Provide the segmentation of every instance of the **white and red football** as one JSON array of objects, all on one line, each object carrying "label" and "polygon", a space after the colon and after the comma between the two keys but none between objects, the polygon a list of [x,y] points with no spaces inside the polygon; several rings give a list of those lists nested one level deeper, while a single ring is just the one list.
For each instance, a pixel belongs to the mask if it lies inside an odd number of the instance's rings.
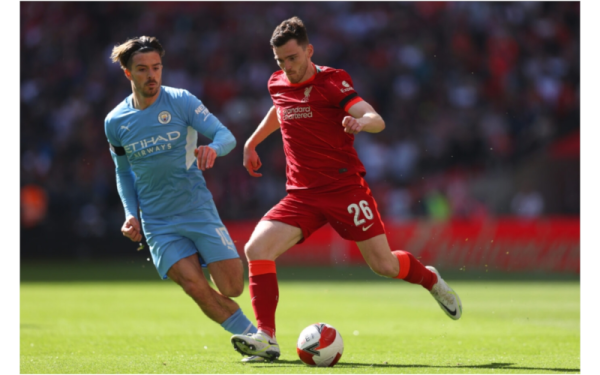
[{"label": "white and red football", "polygon": [[324,323],[315,323],[305,328],[300,334],[297,344],[297,352],[302,362],[308,365],[323,367],[332,367],[338,362],[342,355],[344,347],[342,338],[340,334],[335,328],[328,324]]}]

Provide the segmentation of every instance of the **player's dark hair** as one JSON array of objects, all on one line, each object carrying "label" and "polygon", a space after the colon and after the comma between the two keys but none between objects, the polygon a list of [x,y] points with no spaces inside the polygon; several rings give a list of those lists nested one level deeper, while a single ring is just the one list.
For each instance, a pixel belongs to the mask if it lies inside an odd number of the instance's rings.
[{"label": "player's dark hair", "polygon": [[309,41],[307,31],[302,20],[295,16],[284,21],[275,28],[270,41],[271,47],[280,47],[287,43],[289,40],[296,39],[297,43],[304,48],[309,44]]},{"label": "player's dark hair", "polygon": [[122,69],[129,68],[133,55],[137,53],[143,53],[155,51],[162,57],[166,53],[156,37],[142,36],[138,37],[132,38],[121,44],[113,48],[111,56],[112,61],[115,62],[119,61]]}]

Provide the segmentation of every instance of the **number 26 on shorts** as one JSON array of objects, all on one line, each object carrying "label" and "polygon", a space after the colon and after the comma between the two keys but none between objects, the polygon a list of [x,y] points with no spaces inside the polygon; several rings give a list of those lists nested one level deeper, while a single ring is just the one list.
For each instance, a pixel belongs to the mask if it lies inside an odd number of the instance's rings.
[{"label": "number 26 on shorts", "polygon": [[360,217],[361,210],[364,217],[368,220],[373,219],[373,214],[371,210],[367,201],[361,200],[358,205],[355,203],[350,204],[348,207],[348,211],[350,214],[354,214],[354,222],[357,227],[365,223],[365,219]]}]

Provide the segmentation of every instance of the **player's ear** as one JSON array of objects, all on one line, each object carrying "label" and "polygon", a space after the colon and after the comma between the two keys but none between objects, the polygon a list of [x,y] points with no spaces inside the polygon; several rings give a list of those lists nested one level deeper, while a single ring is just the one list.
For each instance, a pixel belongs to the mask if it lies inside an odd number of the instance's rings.
[{"label": "player's ear", "polygon": [[312,56],[314,52],[314,49],[312,44],[308,44],[308,46],[306,48],[307,57],[310,59]]},{"label": "player's ear", "polygon": [[124,73],[127,79],[132,80],[132,78],[131,71],[129,69],[125,68],[124,69],[123,68],[124,72]]}]

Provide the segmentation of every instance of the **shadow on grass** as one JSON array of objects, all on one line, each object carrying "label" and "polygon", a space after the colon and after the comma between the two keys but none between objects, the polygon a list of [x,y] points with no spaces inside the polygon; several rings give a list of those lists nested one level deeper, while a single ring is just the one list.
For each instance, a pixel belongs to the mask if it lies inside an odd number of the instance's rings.
[{"label": "shadow on grass", "polygon": [[[22,262],[20,272],[21,282],[58,282],[85,281],[89,282],[126,281],[162,281],[148,255],[131,259],[108,261],[97,261],[77,262],[69,261],[61,262],[55,261],[42,263],[38,262]],[[366,266],[324,267],[278,267],[277,273],[279,281],[350,281],[395,282],[395,280],[389,279],[376,275]],[[445,280],[456,281],[460,280],[481,282],[490,281],[542,281],[546,282],[559,281],[572,281],[579,282],[579,274],[557,274],[529,272],[525,273],[509,272],[461,271],[439,268]]]},{"label": "shadow on grass", "polygon": [[[438,368],[459,369],[463,368],[468,369],[488,369],[511,370],[540,371],[552,371],[562,373],[570,372],[577,373],[581,371],[579,368],[554,368],[534,367],[514,366],[514,363],[494,363],[479,365],[461,365],[459,364],[455,366],[439,366],[415,364],[368,364],[362,363],[340,362],[334,367],[339,368],[400,368]],[[247,364],[255,368],[267,368],[273,365],[280,365],[277,367],[289,367],[304,366],[306,365],[299,360],[292,361],[286,360],[277,360],[276,362],[263,364]]]}]

